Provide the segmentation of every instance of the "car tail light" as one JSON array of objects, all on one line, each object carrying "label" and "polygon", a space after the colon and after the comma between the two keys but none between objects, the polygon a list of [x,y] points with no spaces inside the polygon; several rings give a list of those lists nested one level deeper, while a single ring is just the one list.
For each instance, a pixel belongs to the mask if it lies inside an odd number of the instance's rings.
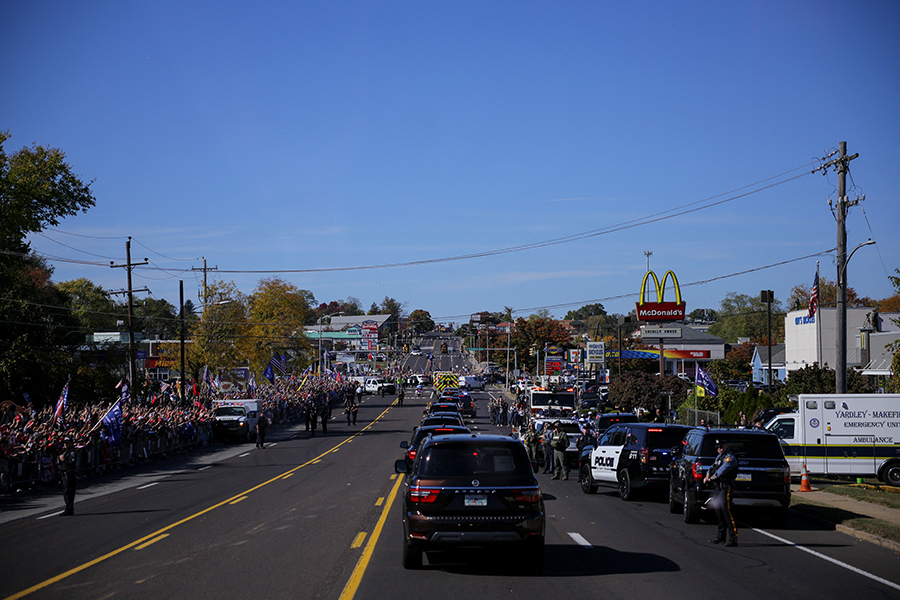
[{"label": "car tail light", "polygon": [[414,503],[433,503],[437,498],[440,492],[440,489],[424,488],[414,487],[410,489],[410,500]]},{"label": "car tail light", "polygon": [[784,466],[784,483],[788,485],[792,484],[791,483],[791,474],[790,467],[788,466]]},{"label": "car tail light", "polygon": [[514,490],[512,493],[514,500],[518,502],[529,503],[537,503],[541,501],[542,497],[541,493],[539,489],[527,489],[525,490]]},{"label": "car tail light", "polygon": [[696,480],[702,480],[704,476],[702,465],[700,462],[693,462],[692,468],[693,478]]},{"label": "car tail light", "polygon": [[649,461],[649,448],[644,447],[639,450],[639,455],[641,464],[647,464]]},{"label": "car tail light", "polygon": [[414,461],[417,453],[417,451],[411,448],[408,452],[408,457],[410,461]]}]

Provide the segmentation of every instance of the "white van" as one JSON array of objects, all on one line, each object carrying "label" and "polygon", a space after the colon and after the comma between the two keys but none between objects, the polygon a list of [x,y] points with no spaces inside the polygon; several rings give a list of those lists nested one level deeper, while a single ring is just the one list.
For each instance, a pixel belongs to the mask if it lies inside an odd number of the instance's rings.
[{"label": "white van", "polygon": [[485,386],[484,387],[484,382],[481,378],[473,376],[460,376],[458,382],[458,387],[461,389],[473,390],[477,389],[483,391]]}]

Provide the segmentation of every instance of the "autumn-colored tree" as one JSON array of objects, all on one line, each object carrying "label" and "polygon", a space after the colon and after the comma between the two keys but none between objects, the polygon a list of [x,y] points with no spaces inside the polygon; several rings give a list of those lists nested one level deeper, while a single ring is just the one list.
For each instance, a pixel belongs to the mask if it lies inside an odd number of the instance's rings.
[{"label": "autumn-colored tree", "polygon": [[[715,324],[709,329],[709,333],[722,338],[731,343],[736,343],[741,337],[754,338],[765,337],[767,333],[768,307],[758,296],[753,296],[729,292],[721,302]],[[784,319],[775,317],[783,314],[780,302],[776,300],[771,307],[773,315],[772,322],[772,335],[774,339],[784,339]]]},{"label": "autumn-colored tree", "polygon": [[[798,284],[792,288],[786,304],[792,311],[808,307],[812,284]],[[837,298],[837,286],[835,282],[820,276],[818,298],[819,306],[828,307],[836,306]],[[867,297],[860,297],[854,288],[848,286],[846,307],[871,307],[875,305],[874,301]]]},{"label": "autumn-colored tree", "polygon": [[434,330],[435,324],[428,311],[421,309],[417,309],[412,311],[407,319],[407,326],[416,333],[420,334],[430,332]]},{"label": "autumn-colored tree", "polygon": [[249,336],[248,319],[249,299],[239,291],[233,282],[218,282],[206,288],[206,302],[200,319],[191,327],[190,336],[193,341],[188,357],[191,374],[196,378],[203,367],[208,365],[213,371],[247,365],[249,358],[253,354],[248,346],[253,345],[253,341]]},{"label": "autumn-colored tree", "polygon": [[692,387],[689,383],[675,376],[663,376],[637,371],[631,371],[613,379],[609,386],[609,401],[614,405],[626,411],[633,411],[639,408],[652,412],[659,408],[665,413],[671,408],[679,405],[689,392]]},{"label": "autumn-colored tree", "polygon": [[313,318],[315,312],[309,304],[310,292],[301,289],[276,277],[261,280],[249,299],[249,322],[248,333],[253,344],[247,344],[248,353],[251,369],[260,373],[275,354],[288,356],[294,368],[305,366],[308,360],[308,351],[311,347],[309,340],[303,333],[305,324]]},{"label": "autumn-colored tree", "polygon": [[[572,341],[568,330],[558,320],[547,318],[535,317],[527,319],[521,318],[516,319],[510,338],[510,346],[518,349],[519,366],[533,371],[536,364],[537,356],[531,357],[530,352],[533,345],[541,350],[547,345],[554,345],[562,347],[568,347]],[[502,334],[504,346],[506,336]]]}]

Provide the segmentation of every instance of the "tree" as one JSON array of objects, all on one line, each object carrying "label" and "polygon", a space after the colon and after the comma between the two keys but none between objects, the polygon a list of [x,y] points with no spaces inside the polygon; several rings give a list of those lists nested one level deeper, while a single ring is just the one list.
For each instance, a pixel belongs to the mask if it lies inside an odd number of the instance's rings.
[{"label": "tree", "polygon": [[[808,307],[812,287],[811,284],[800,284],[792,287],[787,303],[791,310],[798,310]],[[820,306],[836,306],[837,300],[837,286],[835,282],[820,276],[819,281],[818,302]],[[868,297],[860,297],[854,288],[848,286],[846,307],[870,307],[876,303]]]},{"label": "tree", "polygon": [[116,322],[121,312],[106,290],[85,278],[79,278],[74,280],[59,283],[55,286],[69,297],[68,305],[74,318],[78,320],[82,331],[85,335],[97,332],[116,331]]},{"label": "tree", "polygon": [[520,364],[524,364],[528,368],[533,369],[536,364],[537,356],[530,356],[531,347],[535,346],[541,350],[547,345],[556,345],[562,347],[568,346],[571,342],[569,331],[557,320],[546,318],[537,318],[532,315],[529,319],[517,318],[510,339],[511,347],[517,348]]},{"label": "tree", "polygon": [[585,305],[576,310],[571,310],[566,313],[564,320],[578,320],[585,321],[590,317],[605,317],[607,314],[605,309],[601,303]]},{"label": "tree", "polygon": [[714,360],[710,365],[710,372],[714,374],[717,378],[724,380],[730,380],[749,381],[752,376],[752,358],[755,344],[749,343],[744,343],[739,345],[733,346],[727,354],[724,360]]},{"label": "tree", "polygon": [[370,307],[367,313],[368,316],[376,315],[380,314],[380,309],[378,305],[374,302],[373,302]]},{"label": "tree", "polygon": [[180,324],[178,320],[178,314],[175,307],[164,299],[146,298],[140,298],[133,301],[135,321],[134,325],[135,331],[142,331],[146,334],[157,334],[163,339],[177,339],[180,329]]},{"label": "tree", "polygon": [[632,411],[640,408],[652,412],[659,408],[665,413],[669,408],[669,394],[671,391],[671,408],[678,406],[687,395],[691,387],[689,383],[675,376],[668,375],[661,378],[658,374],[652,374],[641,372],[628,372],[612,380],[609,386],[609,402],[627,411]]},{"label": "tree", "polygon": [[[827,367],[820,367],[817,362],[789,373],[785,386],[776,392],[777,404],[781,405],[788,400],[790,396],[795,396],[801,394],[836,394],[835,371]],[[847,391],[851,394],[859,394],[872,392],[871,387],[867,380],[855,369],[849,368],[847,372]]]},{"label": "tree", "polygon": [[380,305],[381,314],[389,314],[390,318],[387,324],[390,331],[398,331],[400,320],[404,313],[405,304],[386,296]]},{"label": "tree", "polygon": [[38,408],[53,400],[68,378],[77,346],[84,342],[79,321],[72,316],[69,307],[70,295],[50,284],[52,268],[42,259],[31,253],[25,236],[59,224],[61,219],[85,211],[96,203],[89,186],[73,174],[61,150],[34,145],[7,155],[3,147],[10,133],[0,132],[0,288],[5,301],[0,303],[0,389],[2,396],[23,403],[23,393],[29,393]]},{"label": "tree", "polygon": [[435,324],[428,311],[421,309],[415,309],[409,316],[407,320],[407,326],[417,333],[420,334],[433,331],[435,327]]},{"label": "tree", "polygon": [[295,357],[304,357],[311,346],[303,332],[304,326],[315,313],[308,301],[311,294],[276,277],[261,280],[249,299],[248,308],[250,325],[247,332],[253,344],[248,344],[248,353],[251,369],[261,371],[274,354],[286,353]]},{"label": "tree", "polygon": [[344,300],[337,300],[327,303],[323,303],[318,306],[315,311],[315,315],[316,319],[326,315],[333,315],[339,313],[344,316],[356,316],[365,314],[358,299],[351,296]]},{"label": "tree", "polygon": [[215,373],[218,369],[228,369],[240,365],[246,365],[249,357],[253,353],[247,346],[251,341],[248,335],[248,309],[249,299],[239,291],[233,282],[219,282],[206,287],[206,301],[201,319],[191,328],[191,338],[193,339],[188,356],[191,365],[189,370],[195,377],[199,376],[199,370],[208,365]]},{"label": "tree", "polygon": [[[710,334],[723,338],[728,342],[736,343],[740,337],[754,338],[766,337],[767,333],[767,304],[761,301],[758,296],[751,296],[729,292],[721,303],[716,322],[709,330]],[[774,315],[784,315],[780,303],[776,300],[772,305],[772,334],[774,339],[783,339],[784,320]]]}]

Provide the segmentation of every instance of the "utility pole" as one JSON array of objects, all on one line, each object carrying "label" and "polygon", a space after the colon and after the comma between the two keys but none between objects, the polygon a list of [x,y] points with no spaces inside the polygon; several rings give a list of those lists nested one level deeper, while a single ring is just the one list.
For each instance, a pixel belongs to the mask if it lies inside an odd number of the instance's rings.
[{"label": "utility pole", "polygon": [[147,258],[144,258],[144,262],[138,263],[132,263],[130,247],[132,238],[129,236],[126,242],[126,264],[120,265],[116,265],[111,260],[110,265],[111,268],[125,268],[127,273],[127,291],[109,292],[114,295],[123,294],[127,294],[128,298],[128,323],[129,345],[129,383],[132,387],[135,381],[134,376],[135,348],[133,321],[133,294],[136,292],[149,292],[149,289],[145,287],[137,290],[133,290],[132,285],[132,271],[135,266],[145,265],[149,264]]},{"label": "utility pole", "polygon": [[213,271],[217,270],[217,267],[208,268],[206,259],[203,257],[203,268],[196,268],[192,267],[191,271],[203,271],[203,295],[201,301],[204,307],[208,303],[207,293],[208,295],[207,274],[208,271]]},{"label": "utility pole", "polygon": [[179,280],[180,307],[180,391],[180,403],[182,407],[185,405],[186,396],[185,363],[185,326],[184,303],[184,295],[183,280]]},{"label": "utility pole", "polygon": [[835,343],[836,353],[836,393],[844,395],[847,391],[846,371],[847,367],[847,319],[846,300],[847,294],[846,265],[848,260],[847,249],[846,217],[849,207],[858,204],[859,198],[849,201],[846,196],[846,176],[849,169],[849,162],[858,157],[858,153],[847,156],[847,143],[843,140],[839,145],[838,156],[820,166],[815,170],[824,170],[830,167],[835,167],[838,175],[838,184],[837,199],[835,205],[835,216],[837,223],[837,291],[836,339]]},{"label": "utility pole", "polygon": [[771,315],[772,303],[774,300],[774,292],[771,290],[762,290],[760,293],[760,301],[767,303],[767,336],[768,358],[768,375],[766,380],[767,384],[768,394],[772,396],[772,381],[773,377],[772,368],[772,345],[771,322]]}]

